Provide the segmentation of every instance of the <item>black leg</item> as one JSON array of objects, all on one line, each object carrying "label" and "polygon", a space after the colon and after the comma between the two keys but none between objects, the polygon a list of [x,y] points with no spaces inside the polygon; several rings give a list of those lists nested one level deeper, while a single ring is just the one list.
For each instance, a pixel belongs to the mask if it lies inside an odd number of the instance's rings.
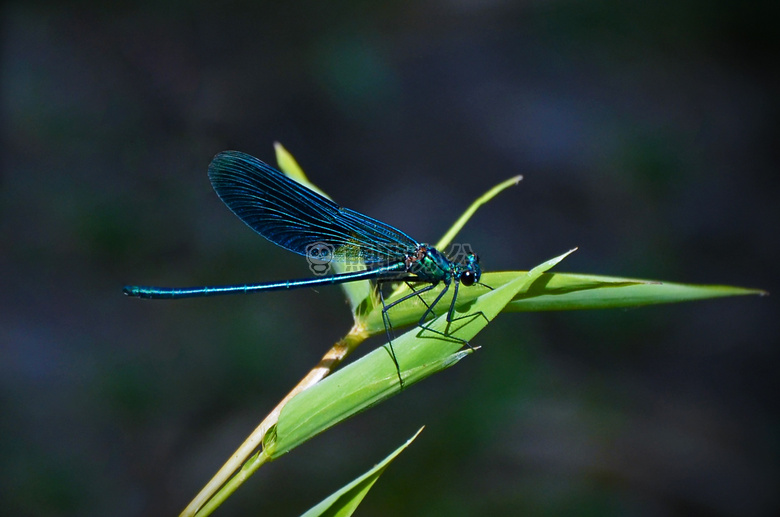
[{"label": "black leg", "polygon": [[380,299],[383,307],[382,312],[382,317],[390,350],[391,356],[396,368],[401,388],[404,385],[400,370],[400,366],[394,351],[392,343],[393,335],[393,327],[388,312],[391,308],[415,296],[419,297],[428,308],[426,311],[426,315],[431,308],[422,299],[420,295],[434,288],[437,284],[431,284],[418,291],[414,291],[411,293],[395,301],[388,305],[385,304],[384,295],[380,287],[379,291]]},{"label": "black leg", "polygon": [[424,288],[417,291],[413,291],[412,293],[408,294],[386,306],[383,307],[385,312],[395,306],[415,296],[419,297],[428,308],[426,315],[430,311],[430,307],[426,304],[420,295],[435,288],[439,284],[429,284]]},{"label": "black leg", "polygon": [[[473,350],[473,348],[468,341],[463,339],[452,336],[445,332],[438,331],[431,328],[423,323],[429,313],[434,314],[433,309],[435,306],[441,299],[449,288],[450,284],[447,284],[443,290],[430,306],[418,324],[421,328],[448,338],[454,340],[461,342],[465,346]],[[449,324],[464,318],[481,315],[482,317],[487,319],[482,312],[476,313],[472,315],[465,315],[461,317],[453,317],[455,313],[455,306],[457,299],[459,288],[459,282],[455,281],[453,297],[447,313],[447,323],[449,329]]]},{"label": "black leg", "polygon": [[390,354],[396,368],[400,386],[403,390],[404,384],[400,370],[400,366],[394,351],[392,342],[393,334],[392,324],[387,313],[388,306],[385,305],[383,292],[380,287],[379,292],[380,300],[383,306],[382,313],[382,317],[390,350]]},{"label": "black leg", "polygon": [[[405,387],[401,374],[399,364],[392,345],[393,335],[394,334],[392,324],[388,313],[390,309],[401,303],[414,297],[418,297],[427,308],[417,324],[420,328],[441,336],[461,343],[472,350],[473,348],[467,340],[449,335],[446,331],[444,332],[431,328],[426,323],[426,319],[430,316],[436,317],[434,310],[436,306],[446,294],[450,287],[451,282],[446,283],[444,289],[439,293],[431,304],[426,303],[421,295],[435,288],[439,284],[430,284],[419,290],[415,291],[413,287],[406,282],[412,292],[389,304],[385,304],[384,295],[380,287],[379,291],[380,299],[382,306],[382,317],[390,350],[391,357],[396,367],[397,373],[401,387]],[[460,317],[454,317],[455,313],[455,306],[459,289],[459,282],[456,281],[454,289],[453,298],[447,313],[447,324],[457,321],[464,318],[481,315],[485,317],[481,312]]]}]

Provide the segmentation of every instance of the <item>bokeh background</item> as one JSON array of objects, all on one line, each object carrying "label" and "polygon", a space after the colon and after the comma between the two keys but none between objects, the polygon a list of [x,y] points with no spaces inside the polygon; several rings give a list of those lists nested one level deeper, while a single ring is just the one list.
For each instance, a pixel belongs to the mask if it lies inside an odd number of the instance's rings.
[{"label": "bokeh background", "polygon": [[[122,283],[181,285],[239,283],[306,276],[306,262],[254,235],[219,202],[206,178],[207,163],[218,151],[237,148],[274,163],[273,141],[280,141],[296,156],[313,181],[343,204],[395,225],[423,241],[435,241],[477,195],[513,174],[526,179],[481,210],[458,237],[480,252],[486,270],[522,270],[579,245],[559,270],[699,283],[723,283],[778,291],[778,6],[777,2],[431,0],[416,2],[139,2],[119,8],[96,2],[5,2],[2,7],[2,173],[0,187],[0,499],[7,515],[170,515],[179,512],[263,416],[351,325],[348,309],[338,288],[205,300],[150,302],[122,297]],[[297,515],[378,461],[425,424],[424,433],[387,471],[360,508],[359,515],[776,515],[780,509],[780,420],[778,416],[778,303],[770,295],[628,310],[503,315],[474,341],[483,348],[468,360],[312,441],[261,471],[219,510],[219,515]]]}]

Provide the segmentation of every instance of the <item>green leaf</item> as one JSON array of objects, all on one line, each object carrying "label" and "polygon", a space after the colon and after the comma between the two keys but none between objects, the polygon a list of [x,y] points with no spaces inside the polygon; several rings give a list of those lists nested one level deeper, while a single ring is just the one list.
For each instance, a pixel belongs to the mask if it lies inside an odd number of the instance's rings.
[{"label": "green leaf", "polygon": [[[762,290],[720,285],[699,285],[605,276],[565,273],[548,273],[541,276],[528,291],[518,294],[504,310],[513,312],[526,311],[571,310],[637,307],[647,305],[688,301],[731,296],[764,295],[769,294]],[[522,272],[498,273],[486,275],[486,282],[495,281],[498,285],[512,280]]]},{"label": "green leaf", "polygon": [[[688,301],[730,296],[765,295],[767,291],[730,286],[685,284],[628,278],[568,273],[544,273],[528,289],[518,294],[504,310],[508,312],[598,309],[635,307],[647,305]],[[393,325],[397,328],[416,323],[425,309],[425,303],[430,304],[443,289],[438,288],[422,294],[422,299],[415,297],[392,308],[389,312]],[[484,273],[480,282],[495,288],[502,286],[528,273],[521,271]],[[456,307],[466,307],[487,290],[484,286],[475,285],[471,287],[460,287]],[[384,332],[380,306],[366,316],[364,323],[369,335]],[[447,293],[439,303],[441,307],[449,307],[452,293]],[[388,305],[406,293],[398,292],[385,301]]]},{"label": "green leaf", "polygon": [[522,176],[518,175],[507,180],[495,186],[488,191],[473,202],[435,246],[438,250],[444,250],[473,215],[477,210],[480,207],[491,200],[498,194],[507,188],[518,184],[522,180]]},{"label": "green leaf", "polygon": [[382,461],[364,474],[328,497],[305,513],[302,517],[349,517],[355,510],[370,489],[391,462],[416,439],[424,428],[420,428],[413,436]]},{"label": "green leaf", "polygon": [[[401,388],[388,344],[379,348],[340,370],[292,399],[282,410],[276,428],[276,439],[265,452],[272,459],[277,458],[319,433],[361,411],[368,409],[425,378],[454,364],[475,350],[468,348],[463,351],[463,340],[469,341],[480,331],[520,292],[532,285],[541,275],[565,257],[568,253],[544,263],[495,290],[489,291],[474,299],[466,313],[458,312],[454,321],[447,323],[445,314],[426,324],[427,329],[418,327],[393,340],[393,349],[401,370],[405,387]],[[446,333],[446,337],[438,333]]]}]

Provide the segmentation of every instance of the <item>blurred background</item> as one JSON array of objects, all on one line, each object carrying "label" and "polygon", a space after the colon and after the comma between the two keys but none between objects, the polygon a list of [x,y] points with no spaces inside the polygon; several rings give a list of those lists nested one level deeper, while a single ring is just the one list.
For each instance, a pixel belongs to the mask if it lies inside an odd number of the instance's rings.
[{"label": "blurred background", "polygon": [[[123,283],[179,286],[252,282],[307,276],[307,262],[257,237],[225,208],[211,189],[205,172],[214,153],[236,148],[275,164],[273,141],[280,141],[294,154],[311,179],[339,202],[400,228],[421,241],[436,241],[476,196],[510,176],[523,173],[525,180],[481,209],[457,238],[479,251],[485,270],[524,270],[579,245],[558,270],[696,283],[720,283],[778,291],[778,6],[777,2],[432,0],[416,2],[141,2],[121,8],[95,2],[4,2],[2,12],[2,163],[0,195],[0,491],[8,515],[169,515],[178,513],[272,407],[351,325],[350,313],[338,288],[172,302],[129,299],[120,294]],[[359,515],[777,515],[780,508],[780,426],[778,394],[778,303],[771,295],[625,310],[502,315],[473,342],[483,348],[464,362],[312,441],[264,468],[218,511],[218,515],[297,515],[364,471],[426,424],[423,434],[386,472],[359,509]]]}]

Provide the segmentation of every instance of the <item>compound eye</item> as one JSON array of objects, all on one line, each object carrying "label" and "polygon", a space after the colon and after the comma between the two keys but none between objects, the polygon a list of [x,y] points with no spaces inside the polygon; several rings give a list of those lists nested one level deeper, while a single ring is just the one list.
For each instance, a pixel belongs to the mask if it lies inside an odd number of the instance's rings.
[{"label": "compound eye", "polygon": [[474,272],[470,271],[465,271],[461,274],[460,279],[461,283],[465,286],[471,286],[475,283],[476,279]]}]

